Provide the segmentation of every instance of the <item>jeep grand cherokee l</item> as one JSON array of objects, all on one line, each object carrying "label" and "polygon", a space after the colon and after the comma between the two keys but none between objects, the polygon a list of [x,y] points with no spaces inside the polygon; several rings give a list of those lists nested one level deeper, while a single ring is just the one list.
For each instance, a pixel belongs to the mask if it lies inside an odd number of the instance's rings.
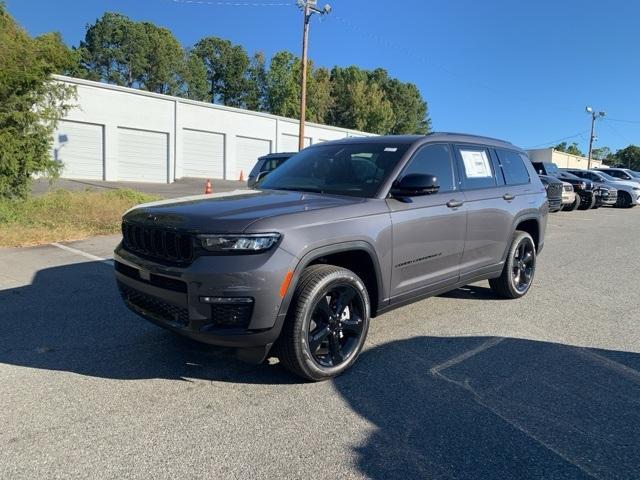
[{"label": "jeep grand cherokee l", "polygon": [[536,269],[536,256],[543,247],[549,206],[542,184],[525,153],[510,143],[481,137],[443,133],[423,136],[384,136],[327,142],[305,148],[267,176],[258,189],[170,200],[140,205],[123,215],[123,239],[115,252],[115,274],[124,302],[137,314],[163,327],[206,343],[235,347],[244,359],[259,363],[272,353],[290,370],[304,378],[317,381],[338,375],[354,363],[365,343],[370,319],[394,308],[486,278],[498,297],[520,298],[530,290]]}]

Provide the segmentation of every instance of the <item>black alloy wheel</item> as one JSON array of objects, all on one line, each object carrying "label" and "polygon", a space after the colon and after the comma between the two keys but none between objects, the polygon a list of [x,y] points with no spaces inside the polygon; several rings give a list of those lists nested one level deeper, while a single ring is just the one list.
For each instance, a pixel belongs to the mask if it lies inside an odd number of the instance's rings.
[{"label": "black alloy wheel", "polygon": [[516,249],[512,266],[512,275],[514,288],[520,293],[525,293],[530,287],[533,275],[535,256],[535,248],[532,242],[530,242],[528,238],[523,238]]},{"label": "black alloy wheel", "polygon": [[364,345],[369,327],[371,312],[369,296],[366,286],[360,277],[352,271],[342,267],[324,264],[316,264],[305,268],[297,283],[282,332],[275,346],[275,351],[283,366],[295,374],[312,381],[322,381],[339,375],[355,363]]},{"label": "black alloy wheel", "polygon": [[350,359],[356,351],[363,329],[364,324],[363,320],[364,304],[356,289],[352,286],[347,284],[339,284],[331,287],[319,300],[316,304],[311,317],[307,334],[307,341],[312,358],[320,367],[337,367]]}]

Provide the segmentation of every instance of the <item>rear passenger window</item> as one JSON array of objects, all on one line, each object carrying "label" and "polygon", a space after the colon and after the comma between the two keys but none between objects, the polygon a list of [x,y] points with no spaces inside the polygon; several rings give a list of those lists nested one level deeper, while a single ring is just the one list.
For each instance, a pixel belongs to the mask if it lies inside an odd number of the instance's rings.
[{"label": "rear passenger window", "polygon": [[457,150],[463,186],[467,189],[487,188],[496,186],[495,176],[493,170],[489,152],[486,148],[469,146],[458,146]]},{"label": "rear passenger window", "polygon": [[448,145],[442,144],[436,144],[423,147],[414,154],[409,163],[403,172],[402,176],[409,174],[424,174],[433,175],[437,177],[439,188],[438,192],[445,192],[454,190],[455,188],[453,169],[450,152]]},{"label": "rear passenger window", "polygon": [[520,154],[516,152],[507,150],[496,150],[505,177],[506,185],[516,185],[529,183],[530,179],[528,171]]}]

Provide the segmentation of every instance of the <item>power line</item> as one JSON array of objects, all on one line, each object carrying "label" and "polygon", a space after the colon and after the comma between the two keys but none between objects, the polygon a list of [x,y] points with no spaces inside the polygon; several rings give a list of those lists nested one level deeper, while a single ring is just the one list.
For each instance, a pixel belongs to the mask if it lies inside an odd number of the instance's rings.
[{"label": "power line", "polygon": [[256,7],[287,6],[295,6],[295,3],[275,3],[253,2],[220,2],[201,0],[172,0],[173,3],[182,4],[198,5],[221,6],[246,7]]},{"label": "power line", "polygon": [[618,122],[623,123],[640,124],[640,120],[628,120],[611,118],[607,118],[608,121]]},{"label": "power line", "polygon": [[587,132],[588,131],[584,131],[565,137],[541,143],[540,144],[529,147],[527,148],[530,149],[534,149],[538,147],[547,146],[547,145],[556,144],[565,140],[567,140],[578,137],[582,137],[584,140],[584,136]]},{"label": "power line", "polygon": [[[635,143],[630,140],[624,135],[610,124],[609,123],[605,121],[604,124],[622,139],[629,144]],[[606,119],[609,120],[611,119]]]}]

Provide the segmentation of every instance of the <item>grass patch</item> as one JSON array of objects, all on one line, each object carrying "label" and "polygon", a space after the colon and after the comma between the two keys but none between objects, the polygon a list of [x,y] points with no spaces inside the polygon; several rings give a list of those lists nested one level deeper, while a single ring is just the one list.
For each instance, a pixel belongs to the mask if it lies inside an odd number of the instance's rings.
[{"label": "grass patch", "polygon": [[0,200],[0,247],[22,246],[81,239],[91,236],[117,233],[120,229],[121,215],[130,208],[138,204],[159,199],[157,197],[126,189],[95,191],[91,190],[76,192],[57,190],[38,197],[32,197],[25,200]]}]

